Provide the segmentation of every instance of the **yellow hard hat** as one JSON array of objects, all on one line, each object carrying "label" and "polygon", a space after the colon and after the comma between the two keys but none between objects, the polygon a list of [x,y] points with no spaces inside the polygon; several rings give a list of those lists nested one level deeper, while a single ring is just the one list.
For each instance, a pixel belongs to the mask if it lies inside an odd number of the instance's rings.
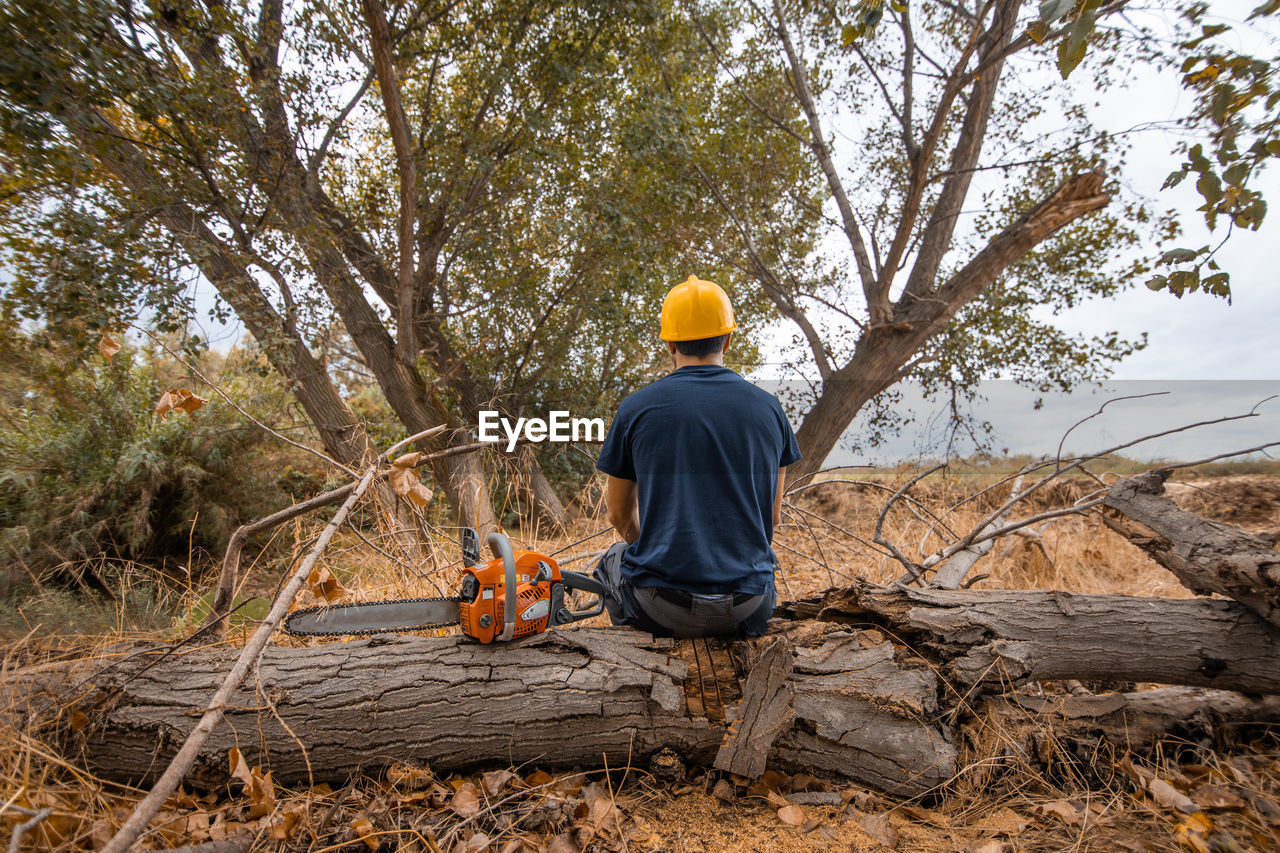
[{"label": "yellow hard hat", "polygon": [[665,341],[686,341],[704,339],[726,334],[737,328],[731,303],[725,291],[716,284],[690,275],[688,279],[672,288],[663,300],[660,338]]}]

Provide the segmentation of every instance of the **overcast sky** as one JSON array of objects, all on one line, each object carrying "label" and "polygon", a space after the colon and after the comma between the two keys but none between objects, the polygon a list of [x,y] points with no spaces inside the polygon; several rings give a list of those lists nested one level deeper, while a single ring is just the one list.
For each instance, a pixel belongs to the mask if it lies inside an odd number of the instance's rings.
[{"label": "overcast sky", "polygon": [[[1197,293],[1179,299],[1167,292],[1153,293],[1140,285],[1112,300],[1087,302],[1057,317],[1055,323],[1068,332],[1091,335],[1114,331],[1131,340],[1148,333],[1148,346],[1115,366],[1115,382],[1082,388],[1070,395],[1040,395],[998,380],[984,384],[974,415],[993,424],[992,446],[1016,452],[1043,453],[1055,451],[1064,431],[1112,397],[1163,391],[1163,396],[1114,403],[1099,417],[1072,432],[1066,450],[1079,452],[1100,449],[1164,429],[1227,414],[1246,412],[1266,396],[1280,393],[1280,170],[1274,165],[1256,181],[1273,208],[1259,232],[1236,231],[1216,257],[1231,275],[1232,301]],[[1180,212],[1185,232],[1175,245],[1194,247],[1217,243],[1225,233],[1222,227],[1211,236],[1196,209],[1202,202],[1189,179],[1173,190],[1160,190],[1167,175],[1179,166],[1176,135],[1164,129],[1135,133],[1122,180],[1129,190],[1151,199],[1158,210],[1173,208]],[[1180,87],[1177,72],[1159,73],[1146,68],[1126,87],[1103,93],[1091,116],[1097,126],[1114,131],[1178,118],[1187,112],[1191,99]],[[1280,439],[1280,399],[1261,406],[1258,417],[1228,425],[1206,428],[1138,446],[1124,452],[1139,458],[1199,458]],[[943,405],[923,400],[918,389],[907,387],[901,409],[916,418],[897,440],[858,456],[848,451],[849,440],[828,459],[829,464],[881,461],[945,452],[950,433],[944,428]],[[1268,54],[1263,42],[1280,34],[1243,22],[1258,0],[1214,0],[1213,12],[1235,28],[1238,46]],[[961,439],[956,449],[963,454],[972,451],[972,443]],[[857,422],[846,438],[860,434]]]}]

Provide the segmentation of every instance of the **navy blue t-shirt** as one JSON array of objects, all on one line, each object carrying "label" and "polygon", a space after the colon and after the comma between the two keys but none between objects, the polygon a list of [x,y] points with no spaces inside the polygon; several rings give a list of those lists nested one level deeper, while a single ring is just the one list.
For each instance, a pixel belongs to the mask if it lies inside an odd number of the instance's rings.
[{"label": "navy blue t-shirt", "polygon": [[668,587],[705,595],[766,592],[773,580],[772,513],[780,469],[801,459],[794,435],[778,400],[731,370],[715,365],[685,366],[627,397],[620,405],[595,466],[607,474],[636,482],[641,537],[624,551],[622,570],[634,587]]}]

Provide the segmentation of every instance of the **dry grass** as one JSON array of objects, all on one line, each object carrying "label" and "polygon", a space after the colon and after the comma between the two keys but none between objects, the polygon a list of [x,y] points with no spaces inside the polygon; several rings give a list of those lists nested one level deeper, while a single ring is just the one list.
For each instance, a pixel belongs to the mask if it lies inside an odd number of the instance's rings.
[{"label": "dry grass", "polygon": [[[432,849],[463,822],[454,799],[462,785],[478,786],[482,812],[452,834],[458,849],[577,849],[590,842],[599,850],[877,850],[866,819],[879,814],[903,850],[1185,850],[1186,820],[1139,793],[1111,754],[1065,757],[1050,768],[1025,757],[1021,734],[975,724],[967,739],[971,762],[946,791],[918,801],[895,801],[852,787],[779,776],[776,787],[783,795],[828,788],[840,794],[838,804],[802,806],[801,826],[785,825],[764,799],[741,789],[726,799],[712,796],[713,776],[659,783],[638,767],[566,778],[531,776],[529,767],[489,795],[481,777],[440,779],[423,772],[394,779],[362,779],[345,789],[278,790],[255,849]],[[26,836],[23,849],[73,851],[98,847],[126,815],[140,793],[93,777],[56,749],[58,728],[77,721],[55,713],[33,728],[23,713],[32,697],[16,698],[7,686],[51,663],[78,659],[86,669],[104,664],[139,639],[174,643],[200,622],[209,597],[199,589],[177,590],[166,608],[156,602],[142,619],[125,604],[88,611],[79,625],[66,619],[73,605],[50,597],[10,607],[0,690],[5,690],[0,722],[0,803],[54,811]],[[886,477],[833,477],[793,495],[776,539],[781,597],[799,597],[858,578],[881,582],[897,578],[903,567],[870,541],[883,502],[911,473],[899,470]],[[1173,577],[1091,515],[1055,519],[1035,528],[1039,538],[1007,537],[976,568],[988,588],[1045,588],[1172,597],[1188,595]],[[413,541],[395,531],[404,523],[371,499],[352,530],[344,530],[322,560],[324,568],[342,583],[349,601],[452,593],[462,569],[454,530],[426,523]],[[1280,848],[1272,818],[1280,819],[1277,750],[1265,739],[1232,755],[1198,743],[1156,758],[1155,773],[1190,791],[1213,783],[1252,791],[1249,808],[1213,811],[1214,826],[1247,850]],[[1007,485],[952,509],[999,477],[930,476],[885,518],[885,535],[915,559],[941,546],[940,530],[965,533],[1003,498]],[[1235,475],[1210,479],[1187,478],[1169,492],[1194,510],[1260,530],[1280,528],[1280,477]],[[171,801],[143,842],[153,850],[194,838],[219,837],[249,823],[250,802],[237,785],[205,795],[180,794]],[[517,545],[553,554],[576,570],[588,571],[595,555],[614,539],[600,519],[598,487],[567,532],[510,531]],[[237,599],[249,602],[234,619],[231,643],[241,642],[276,590],[287,566],[265,560],[246,567]],[[1097,486],[1076,479],[1056,485],[1023,512],[1069,504]],[[276,533],[277,541],[296,555],[305,551],[318,526],[301,521]],[[599,829],[587,818],[605,793],[619,810],[611,829]],[[1076,824],[1059,816],[1064,802],[1084,816]],[[6,810],[7,827],[26,819]],[[299,606],[321,600],[304,591]],[[281,644],[321,642],[280,637]]]}]

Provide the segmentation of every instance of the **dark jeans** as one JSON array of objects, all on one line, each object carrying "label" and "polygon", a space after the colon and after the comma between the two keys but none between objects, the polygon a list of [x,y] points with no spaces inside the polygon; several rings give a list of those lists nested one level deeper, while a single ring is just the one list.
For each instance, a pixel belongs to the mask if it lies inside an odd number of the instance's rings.
[{"label": "dark jeans", "polygon": [[630,626],[663,637],[681,637],[720,636],[752,637],[764,634],[776,603],[776,593],[772,585],[765,593],[758,595],[696,595],[677,590],[633,587],[621,572],[621,559],[627,543],[621,542],[611,546],[596,566],[593,576],[606,587],[605,605],[613,624]]}]

